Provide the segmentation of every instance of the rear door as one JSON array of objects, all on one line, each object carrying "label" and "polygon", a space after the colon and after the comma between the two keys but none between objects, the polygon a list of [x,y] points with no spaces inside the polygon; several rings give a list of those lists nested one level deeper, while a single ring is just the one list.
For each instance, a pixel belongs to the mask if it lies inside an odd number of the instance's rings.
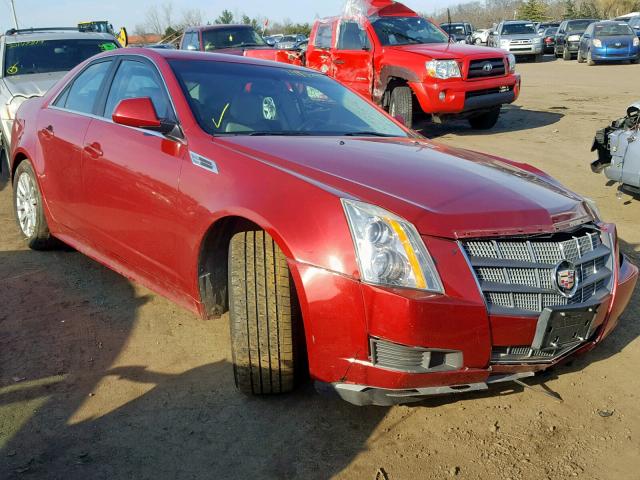
[{"label": "rear door", "polygon": [[125,57],[120,61],[101,109],[101,118],[92,122],[85,137],[83,179],[88,235],[108,254],[122,260],[136,271],[171,285],[179,285],[176,270],[176,239],[180,234],[176,227],[179,210],[177,206],[178,181],[182,162],[186,155],[187,147],[183,142],[168,138],[156,132],[115,124],[111,119],[113,111],[122,99],[148,97],[153,103],[159,118],[176,121],[176,116],[168,93],[157,69],[149,60],[138,57]]},{"label": "rear door", "polygon": [[309,44],[307,55],[307,67],[314,69],[334,77],[331,49],[333,45],[333,40],[334,28],[337,22],[332,21],[330,22],[319,22]]},{"label": "rear door", "polygon": [[373,80],[373,57],[372,44],[366,31],[357,22],[341,20],[337,33],[338,37],[336,47],[332,52],[332,60],[335,78],[344,85],[371,99]]},{"label": "rear door", "polygon": [[81,173],[82,152],[85,135],[92,119],[99,95],[102,90],[113,64],[112,60],[108,59],[95,62],[86,67],[61,93],[48,108],[41,111],[37,120],[37,130],[45,167],[44,187],[49,209],[55,221],[72,230],[79,230],[84,217],[81,212],[83,203]]}]

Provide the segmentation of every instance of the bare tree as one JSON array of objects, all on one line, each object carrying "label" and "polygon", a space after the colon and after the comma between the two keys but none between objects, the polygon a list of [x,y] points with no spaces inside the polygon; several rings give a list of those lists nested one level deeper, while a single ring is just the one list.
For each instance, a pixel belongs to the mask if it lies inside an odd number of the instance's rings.
[{"label": "bare tree", "polygon": [[170,0],[160,5],[153,5],[148,8],[145,14],[145,18],[144,23],[137,25],[133,31],[137,34],[148,33],[162,35],[173,25],[173,4]]},{"label": "bare tree", "polygon": [[190,26],[202,25],[206,22],[204,20],[205,16],[202,10],[197,8],[187,9],[183,10],[182,14],[182,18],[180,22],[180,27],[184,28]]}]

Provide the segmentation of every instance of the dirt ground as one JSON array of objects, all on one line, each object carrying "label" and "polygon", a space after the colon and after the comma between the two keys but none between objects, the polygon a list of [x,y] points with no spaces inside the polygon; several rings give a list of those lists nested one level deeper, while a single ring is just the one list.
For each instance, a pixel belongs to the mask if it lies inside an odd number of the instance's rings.
[{"label": "dirt ground", "polygon": [[[230,362],[228,320],[205,322],[77,253],[69,251],[30,252],[20,242],[10,209],[10,188],[4,178],[0,182],[0,479],[254,479],[374,479],[381,467],[389,480],[458,478],[543,479],[640,479],[640,379],[636,369],[640,361],[640,294],[637,290],[619,328],[594,352],[529,383],[555,391],[565,400],[561,403],[531,390],[508,386],[485,393],[431,399],[412,406],[359,408],[318,394],[307,384],[291,395],[267,399],[245,398],[234,390]],[[486,133],[473,132],[463,123],[425,129],[426,135],[448,144],[484,151],[535,164],[599,203],[604,217],[618,224],[625,252],[640,264],[640,199],[616,198],[615,187],[607,187],[605,177],[591,174],[589,146],[595,130],[623,114],[629,103],[640,98],[640,65],[594,67],[550,60],[541,64],[523,64],[518,67],[524,79],[521,100],[505,110],[497,129]]]}]

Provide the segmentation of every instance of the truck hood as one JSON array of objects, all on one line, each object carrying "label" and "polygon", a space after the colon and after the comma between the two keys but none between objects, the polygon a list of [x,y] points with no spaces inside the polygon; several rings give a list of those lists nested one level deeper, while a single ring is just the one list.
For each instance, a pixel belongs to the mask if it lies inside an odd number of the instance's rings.
[{"label": "truck hood", "polygon": [[533,40],[537,38],[542,38],[541,36],[536,33],[531,33],[527,34],[522,34],[504,35],[500,35],[499,37],[502,41],[503,39],[512,41],[513,40]]},{"label": "truck hood", "polygon": [[502,51],[492,48],[461,44],[451,43],[436,43],[432,44],[417,44],[398,46],[385,47],[385,50],[407,52],[416,54],[435,59],[461,59],[466,57],[477,58],[487,58],[504,57],[505,54]]},{"label": "truck hood", "polygon": [[408,139],[324,137],[246,137],[242,136],[215,140],[230,148],[289,172],[339,196],[352,197],[387,209],[411,221],[421,234],[450,238],[476,237],[550,232],[592,220],[585,208],[582,198],[566,189],[546,175],[527,165],[510,162],[479,153],[445,147],[423,140]]},{"label": "truck hood", "polygon": [[13,96],[19,95],[27,97],[37,96],[41,96],[55,84],[69,72],[63,71],[61,72],[55,72],[36,74],[17,75],[3,78],[5,85]]}]

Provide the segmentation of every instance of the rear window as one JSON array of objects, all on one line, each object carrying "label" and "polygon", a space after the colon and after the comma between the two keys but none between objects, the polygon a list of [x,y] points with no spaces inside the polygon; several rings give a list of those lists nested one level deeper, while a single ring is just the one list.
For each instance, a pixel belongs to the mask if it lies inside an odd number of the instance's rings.
[{"label": "rear window", "polygon": [[6,43],[3,70],[6,76],[55,72],[60,71],[69,71],[88,58],[102,52],[119,48],[114,41],[95,39],[68,39],[64,40],[40,40]]}]

